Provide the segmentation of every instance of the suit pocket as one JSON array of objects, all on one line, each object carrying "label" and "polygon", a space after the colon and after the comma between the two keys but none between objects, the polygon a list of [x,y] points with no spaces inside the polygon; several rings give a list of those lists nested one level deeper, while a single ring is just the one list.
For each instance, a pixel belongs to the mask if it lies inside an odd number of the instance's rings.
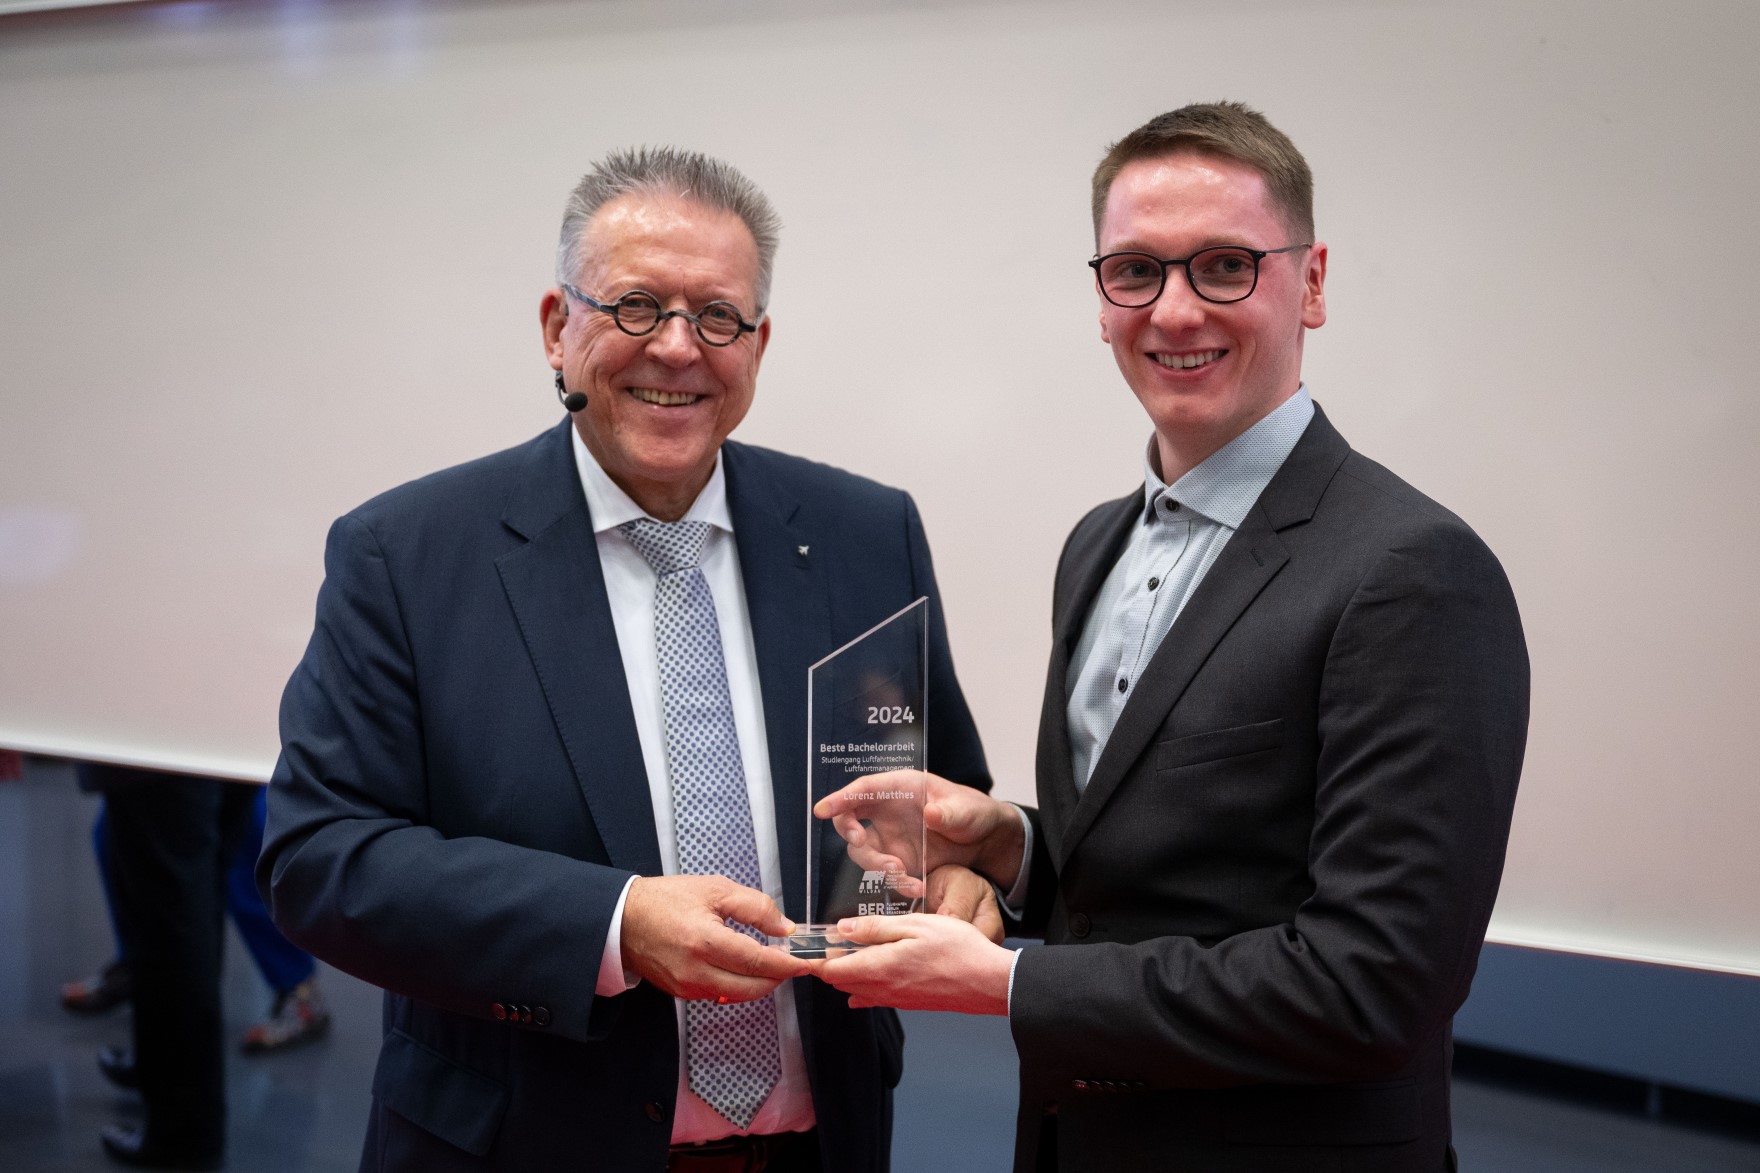
[{"label": "suit pocket", "polygon": [[1176,769],[1202,763],[1259,752],[1280,747],[1284,740],[1285,719],[1278,718],[1267,721],[1192,734],[1158,742],[1155,748],[1154,762],[1156,771]]},{"label": "suit pocket", "polygon": [[492,1145],[510,1100],[505,1086],[427,1047],[403,1031],[394,1029],[385,1039],[373,1081],[372,1095],[384,1106],[434,1136],[474,1156],[484,1156]]}]

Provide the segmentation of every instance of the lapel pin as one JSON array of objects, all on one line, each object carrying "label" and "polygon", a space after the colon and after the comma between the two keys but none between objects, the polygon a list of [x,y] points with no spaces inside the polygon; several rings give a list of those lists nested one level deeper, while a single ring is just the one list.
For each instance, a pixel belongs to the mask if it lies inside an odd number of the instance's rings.
[{"label": "lapel pin", "polygon": [[807,556],[809,551],[809,545],[798,545],[797,550],[798,554],[803,558]]}]

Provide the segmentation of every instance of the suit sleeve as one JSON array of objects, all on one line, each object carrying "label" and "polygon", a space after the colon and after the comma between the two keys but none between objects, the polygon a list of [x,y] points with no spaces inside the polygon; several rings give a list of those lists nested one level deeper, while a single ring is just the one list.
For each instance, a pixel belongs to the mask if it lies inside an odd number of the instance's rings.
[{"label": "suit sleeve", "polygon": [[906,494],[905,501],[909,554],[911,561],[913,590],[917,597],[928,596],[930,612],[928,726],[927,769],[946,778],[988,792],[993,785],[979,735],[955,673],[945,617],[924,529],[914,502]]},{"label": "suit sleeve", "polygon": [[391,573],[375,536],[359,518],[344,517],[330,530],[314,635],[285,691],[280,714],[282,749],[269,792],[268,819],[257,875],[278,926],[292,942],[367,982],[461,1014],[489,1019],[496,1003],[546,1007],[553,1033],[581,1040],[603,1037],[617,1014],[617,999],[595,998],[594,986],[612,914],[629,873],[486,837],[446,837],[429,823],[420,691]]},{"label": "suit sleeve", "polygon": [[1025,1065],[1056,1081],[1096,1075],[1173,1088],[1384,1078],[1401,1070],[1446,1024],[1466,994],[1499,882],[1526,732],[1529,667],[1513,596],[1495,558],[1464,526],[1436,524],[1382,552],[1358,584],[1330,638],[1319,689],[1314,819],[1309,860],[1312,892],[1289,920],[1210,942],[1181,937],[1027,950],[1016,973],[1011,1027]]}]

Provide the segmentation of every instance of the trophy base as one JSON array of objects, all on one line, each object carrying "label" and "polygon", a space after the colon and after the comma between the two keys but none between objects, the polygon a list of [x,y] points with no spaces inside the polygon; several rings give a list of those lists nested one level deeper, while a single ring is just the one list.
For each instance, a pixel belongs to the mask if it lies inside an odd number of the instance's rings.
[{"label": "trophy base", "polygon": [[778,939],[778,945],[783,951],[802,958],[815,959],[837,956],[866,946],[845,940],[838,933],[835,925],[801,925],[788,937]]}]

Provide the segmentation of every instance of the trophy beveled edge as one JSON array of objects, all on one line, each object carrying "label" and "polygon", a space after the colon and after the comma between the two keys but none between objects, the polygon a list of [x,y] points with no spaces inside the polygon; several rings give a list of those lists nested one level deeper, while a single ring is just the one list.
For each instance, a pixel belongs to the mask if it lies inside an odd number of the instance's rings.
[{"label": "trophy beveled edge", "polygon": [[[807,787],[805,857],[806,872],[804,894],[810,916],[818,892],[813,848],[817,827],[813,811],[814,755],[817,743],[814,735],[812,678],[815,671],[873,634],[918,608],[924,610],[924,621],[920,630],[919,664],[922,672],[921,687],[923,699],[920,703],[924,762],[926,767],[928,711],[928,595],[923,595],[809,665],[807,696]],[[804,958],[820,958],[828,956],[831,949],[851,951],[866,947],[856,943],[836,940],[836,924],[807,924],[798,926],[793,934],[775,940],[778,948]]]}]

